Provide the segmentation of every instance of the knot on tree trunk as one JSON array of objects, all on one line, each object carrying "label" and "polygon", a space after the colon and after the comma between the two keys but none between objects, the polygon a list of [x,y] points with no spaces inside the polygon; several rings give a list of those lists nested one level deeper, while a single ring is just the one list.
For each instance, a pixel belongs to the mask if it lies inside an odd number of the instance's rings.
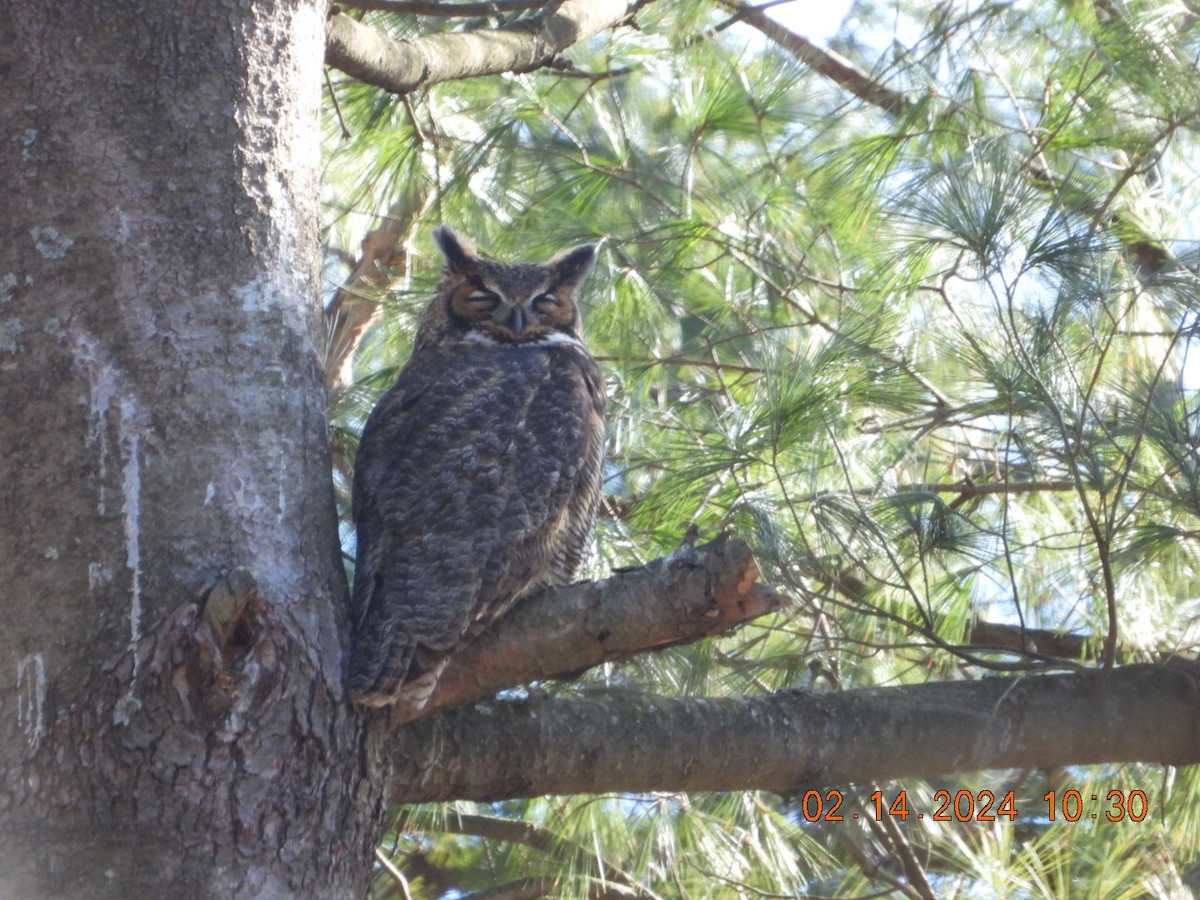
[{"label": "knot on tree trunk", "polygon": [[237,567],[221,578],[198,603],[188,603],[166,618],[134,651],[141,657],[140,673],[129,695],[150,696],[143,681],[148,677],[159,679],[166,697],[174,699],[181,708],[173,718],[192,727],[209,727],[212,723],[227,719],[240,709],[271,693],[276,687],[279,657],[285,656],[289,628],[274,619],[270,607],[263,600],[256,578],[247,568]]},{"label": "knot on tree trunk", "polygon": [[219,668],[231,665],[253,645],[262,629],[262,605],[257,582],[252,573],[245,567],[237,567],[217,583],[209,592],[203,604],[201,620],[210,630],[215,648],[214,661],[219,661]]}]

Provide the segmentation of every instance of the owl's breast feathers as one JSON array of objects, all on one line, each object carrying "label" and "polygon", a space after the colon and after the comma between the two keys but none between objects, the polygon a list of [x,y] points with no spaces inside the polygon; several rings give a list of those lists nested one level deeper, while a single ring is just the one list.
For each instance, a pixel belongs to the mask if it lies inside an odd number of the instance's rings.
[{"label": "owl's breast feathers", "polygon": [[366,704],[390,703],[403,695],[403,684],[426,677],[428,693],[447,655],[505,611],[517,599],[538,586],[571,582],[584,558],[600,494],[606,400],[601,373],[586,351],[571,342],[507,348],[463,341],[419,348],[368,420],[357,455],[353,501],[357,530],[357,563],[351,610],[353,634],[349,687],[352,698]]}]

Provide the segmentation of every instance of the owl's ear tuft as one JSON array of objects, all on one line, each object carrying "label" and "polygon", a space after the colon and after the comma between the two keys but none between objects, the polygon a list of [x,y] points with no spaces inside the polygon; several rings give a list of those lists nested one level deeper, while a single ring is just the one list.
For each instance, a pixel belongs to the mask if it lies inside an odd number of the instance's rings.
[{"label": "owl's ear tuft", "polygon": [[591,271],[595,261],[598,246],[594,244],[583,244],[560,251],[544,264],[556,274],[558,284],[572,290],[577,289]]},{"label": "owl's ear tuft", "polygon": [[444,258],[446,273],[454,273],[463,274],[474,269],[477,258],[477,251],[471,242],[459,237],[449,226],[440,226],[434,229],[432,235]]}]

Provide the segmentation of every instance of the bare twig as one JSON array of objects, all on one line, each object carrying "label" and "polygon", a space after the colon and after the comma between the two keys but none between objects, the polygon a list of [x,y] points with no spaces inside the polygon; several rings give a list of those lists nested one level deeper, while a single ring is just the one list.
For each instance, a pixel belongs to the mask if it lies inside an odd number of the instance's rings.
[{"label": "bare twig", "polygon": [[867,826],[875,835],[880,844],[888,848],[903,872],[906,892],[917,900],[935,900],[935,894],[911,844],[892,816],[888,815],[876,820],[867,817]]},{"label": "bare twig", "polygon": [[375,851],[375,859],[397,886],[404,900],[411,900],[410,886],[403,872],[377,847]]}]

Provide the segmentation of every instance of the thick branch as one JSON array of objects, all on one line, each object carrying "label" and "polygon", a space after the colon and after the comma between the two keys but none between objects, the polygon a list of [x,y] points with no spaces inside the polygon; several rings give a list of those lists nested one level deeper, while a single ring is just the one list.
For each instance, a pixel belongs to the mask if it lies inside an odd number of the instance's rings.
[{"label": "thick branch", "polygon": [[435,716],[395,732],[393,797],[401,802],[465,799],[486,801],[551,794],[762,789],[787,794],[814,787],[1010,767],[1031,768],[1136,761],[1183,765],[1200,763],[1200,666],[1194,663],[1132,666],[1105,672],[990,679],[828,693],[791,691],[758,698],[667,698],[608,692],[577,699],[544,698],[519,702],[491,701]]},{"label": "thick branch", "polygon": [[646,0],[566,0],[531,18],[506,27],[486,30],[431,34],[409,41],[396,41],[347,16],[335,13],[327,23],[326,63],[359,80],[401,95],[417,88],[451,80],[510,72],[527,72],[553,63],[560,53],[572,45],[628,20]]},{"label": "thick branch", "polygon": [[[439,680],[437,689],[421,714],[490,696],[506,688],[536,680],[575,674],[609,660],[624,659],[636,653],[693,641],[730,630],[739,624],[783,607],[785,600],[769,588],[755,584],[759,569],[746,543],[724,535],[700,547],[685,546],[666,557],[602,581],[580,583],[544,593],[518,606],[489,632],[453,658]],[[397,718],[409,714],[398,708]]]}]

